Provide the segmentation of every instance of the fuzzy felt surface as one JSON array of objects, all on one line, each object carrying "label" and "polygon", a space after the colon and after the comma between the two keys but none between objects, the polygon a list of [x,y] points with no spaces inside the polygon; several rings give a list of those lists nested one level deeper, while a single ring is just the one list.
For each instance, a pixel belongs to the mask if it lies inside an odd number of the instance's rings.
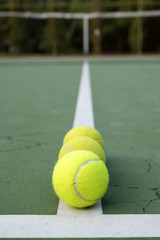
[{"label": "fuzzy felt surface", "polygon": [[103,161],[99,159],[97,155],[92,152],[84,150],[77,150],[67,154],[58,161],[54,168],[52,177],[52,181],[55,191],[58,196],[63,201],[72,206],[80,208],[87,207],[92,205],[99,201],[99,200],[105,193],[108,187],[109,181],[109,176],[108,171]]},{"label": "fuzzy felt surface", "polygon": [[87,150],[92,152],[98,155],[99,158],[105,162],[106,162],[106,158],[104,150],[100,144],[95,140],[89,137],[85,137],[81,136],[80,137],[76,137],[72,138],[67,142],[63,145],[59,153],[59,158],[63,157],[66,154],[72,151],[77,150]]},{"label": "fuzzy felt surface", "polygon": [[104,142],[102,136],[98,130],[94,128],[87,126],[79,126],[74,128],[73,128],[67,132],[67,134],[65,135],[63,143],[69,142],[68,141],[69,139],[79,136],[84,136],[92,138],[95,140],[104,148]]}]

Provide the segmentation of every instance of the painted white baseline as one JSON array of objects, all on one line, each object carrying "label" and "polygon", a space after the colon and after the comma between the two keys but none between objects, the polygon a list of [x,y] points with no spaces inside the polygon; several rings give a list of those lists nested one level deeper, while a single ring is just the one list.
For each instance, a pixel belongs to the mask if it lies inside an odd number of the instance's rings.
[{"label": "painted white baseline", "polygon": [[41,215],[2,215],[0,218],[0,238],[61,238],[131,238],[135,237],[139,238],[144,237],[160,237],[160,214],[148,215],[138,215],[104,215],[93,217],[92,216],[84,217],[83,215],[78,217],[71,216]]}]

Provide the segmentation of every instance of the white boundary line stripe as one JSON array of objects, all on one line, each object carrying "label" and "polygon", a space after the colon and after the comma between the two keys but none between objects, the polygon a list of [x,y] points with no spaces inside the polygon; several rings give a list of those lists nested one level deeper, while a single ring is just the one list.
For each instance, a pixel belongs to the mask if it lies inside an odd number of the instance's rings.
[{"label": "white boundary line stripe", "polygon": [[[79,89],[76,106],[74,119],[73,124],[73,128],[79,126],[86,125],[92,127],[94,127],[94,120],[93,105],[92,100],[91,85],[90,74],[89,65],[88,61],[84,61],[82,69],[82,70]],[[66,215],[73,216],[85,216],[85,217],[90,215],[94,216],[102,214],[102,212],[101,199],[94,207],[81,210],[83,209],[78,209],[69,207],[68,205],[64,203],[60,199],[58,208],[57,215],[61,215],[68,216]]]},{"label": "white boundary line stripe", "polygon": [[83,65],[81,76],[80,84],[77,101],[76,109],[74,118],[73,127],[75,127],[85,125],[92,127],[94,127],[94,117],[92,100],[91,85],[90,74],[89,65],[88,61],[85,61]]},{"label": "white boundary line stripe", "polygon": [[0,219],[0,237],[4,239],[7,238],[113,238],[154,237],[160,237],[160,215],[138,215],[104,215],[93,217],[92,216],[88,217],[81,216],[77,217],[43,215],[2,215]]}]

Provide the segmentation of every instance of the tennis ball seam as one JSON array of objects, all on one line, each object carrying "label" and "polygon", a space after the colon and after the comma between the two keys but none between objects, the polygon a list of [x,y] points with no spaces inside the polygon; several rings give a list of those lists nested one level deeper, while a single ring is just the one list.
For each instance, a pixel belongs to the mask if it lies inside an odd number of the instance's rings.
[{"label": "tennis ball seam", "polygon": [[74,187],[77,194],[82,200],[90,202],[94,202],[100,200],[100,197],[99,199],[89,200],[83,197],[79,191],[78,188],[77,183],[78,175],[81,169],[87,164],[91,162],[97,161],[95,162],[101,161],[103,160],[97,159],[95,160],[89,160],[83,163],[79,168],[76,173],[74,184]]},{"label": "tennis ball seam", "polygon": [[75,149],[70,148],[66,142],[65,147],[70,151],[74,151]]}]

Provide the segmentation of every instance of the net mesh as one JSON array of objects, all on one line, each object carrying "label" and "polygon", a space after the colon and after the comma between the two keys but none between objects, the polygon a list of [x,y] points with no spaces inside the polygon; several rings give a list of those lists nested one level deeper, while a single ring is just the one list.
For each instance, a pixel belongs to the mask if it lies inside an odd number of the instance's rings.
[{"label": "net mesh", "polygon": [[156,53],[160,51],[159,38],[159,34],[157,32],[159,25],[160,10],[117,11],[109,11],[105,12],[97,11],[83,13],[81,12],[63,12],[51,11],[35,12],[39,9],[35,11],[0,11],[0,53],[3,52],[15,53],[19,52],[24,53],[48,53],[59,54],[86,53],[84,54],[92,53],[96,54],[105,53],[119,53],[124,52],[129,53],[129,52],[141,54],[143,52],[147,52]]}]

